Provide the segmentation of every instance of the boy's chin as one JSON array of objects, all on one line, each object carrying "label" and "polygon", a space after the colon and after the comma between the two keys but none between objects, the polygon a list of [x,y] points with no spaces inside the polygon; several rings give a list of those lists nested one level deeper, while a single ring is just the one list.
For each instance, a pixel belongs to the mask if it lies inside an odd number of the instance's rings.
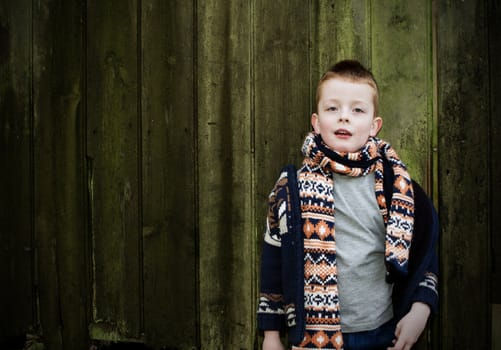
[{"label": "boy's chin", "polygon": [[332,150],[339,153],[355,153],[359,151],[363,148],[364,145],[358,146],[359,145],[352,146],[348,145],[344,145],[337,143],[332,143],[330,144],[326,143],[327,146]]}]

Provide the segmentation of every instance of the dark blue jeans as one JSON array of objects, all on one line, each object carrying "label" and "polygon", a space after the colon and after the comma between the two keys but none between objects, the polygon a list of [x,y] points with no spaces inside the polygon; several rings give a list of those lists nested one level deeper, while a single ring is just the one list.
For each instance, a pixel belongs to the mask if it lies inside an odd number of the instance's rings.
[{"label": "dark blue jeans", "polygon": [[374,330],[352,333],[343,333],[344,350],[385,350],[393,345],[392,341],[396,338],[394,334],[396,325],[394,320],[391,320]]}]

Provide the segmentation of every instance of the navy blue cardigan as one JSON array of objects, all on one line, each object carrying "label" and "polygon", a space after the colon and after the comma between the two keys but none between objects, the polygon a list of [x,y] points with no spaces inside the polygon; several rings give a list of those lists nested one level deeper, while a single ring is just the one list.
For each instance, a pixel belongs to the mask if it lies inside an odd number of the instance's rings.
[{"label": "navy blue cardigan", "polygon": [[[304,299],[304,257],[302,225],[296,169],[292,164],[282,170],[281,181],[277,182],[273,194],[273,203],[270,203],[270,209],[277,220],[283,219],[286,214],[286,232],[279,231],[281,247],[264,242],[262,250],[260,288],[260,297],[258,311],[258,329],[263,330],[277,330],[282,331],[288,328],[288,340],[294,344],[299,343],[304,336],[305,324]],[[438,259],[436,249],[439,231],[438,216],[424,190],[414,181],[415,220],[413,236],[410,252],[407,276],[398,278],[390,272],[387,277],[388,281],[394,283],[393,292],[394,319],[399,320],[409,311],[412,304],[417,301],[428,304],[434,314],[438,310],[438,300],[437,280],[438,276]],[[384,183],[390,185],[392,174],[388,173],[385,168],[385,178],[390,180]]]}]

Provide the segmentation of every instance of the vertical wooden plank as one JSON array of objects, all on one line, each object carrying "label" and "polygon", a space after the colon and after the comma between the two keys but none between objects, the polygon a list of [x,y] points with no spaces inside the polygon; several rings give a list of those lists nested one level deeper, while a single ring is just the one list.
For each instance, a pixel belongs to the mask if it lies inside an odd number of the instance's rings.
[{"label": "vertical wooden plank", "polygon": [[254,50],[253,54],[254,80],[253,92],[254,96],[255,133],[255,159],[256,223],[259,247],[264,229],[267,200],[269,194],[279,174],[280,169],[287,164],[293,163],[300,166],[302,158],[301,149],[304,138],[310,129],[310,119],[312,111],[310,107],[310,97],[312,93],[310,86],[310,59],[309,51],[310,29],[310,9],[308,3],[301,1],[290,1],[286,3],[274,1],[256,0],[254,15]]},{"label": "vertical wooden plank", "polygon": [[442,294],[441,322],[443,349],[464,348],[490,349],[489,296],[489,283],[490,273],[486,267],[490,266],[489,255],[489,182],[488,146],[489,134],[489,83],[487,39],[485,5],[484,1],[472,2],[448,1],[438,3],[438,54],[439,150],[440,211],[442,232],[441,242]]},{"label": "vertical wooden plank", "polygon": [[380,90],[380,114],[384,121],[380,137],[390,141],[401,157],[406,162],[413,177],[427,189],[429,181],[431,157],[430,152],[431,147],[433,102],[432,73],[431,10],[430,1],[421,0],[409,2],[387,2],[371,6],[371,40],[372,52],[371,56],[372,70],[378,82]]},{"label": "vertical wooden plank", "polygon": [[488,0],[488,9],[489,51],[490,99],[490,153],[489,157],[490,175],[490,230],[492,258],[491,289],[490,293],[492,306],[492,350],[501,349],[501,334],[498,329],[501,329],[501,222],[497,219],[498,215],[501,211],[501,166],[499,161],[501,158],[501,145],[499,141],[501,138],[501,108],[498,103],[501,99],[501,73],[498,68],[501,63],[499,52],[501,52],[501,1],[497,0]]},{"label": "vertical wooden plank", "polygon": [[501,72],[498,67],[501,63],[501,58],[498,56],[501,51],[501,1],[497,0],[489,0],[488,20],[489,22],[489,48],[490,102],[490,145],[491,149],[489,158],[489,162],[491,178],[490,189],[491,196],[490,225],[492,241],[491,241],[493,257],[491,302],[497,304],[501,304],[501,223],[496,214],[501,213],[501,165],[499,161],[501,158],[501,145],[499,141],[501,137],[501,107],[498,101],[501,101]]},{"label": "vertical wooden plank", "polygon": [[87,45],[87,94],[88,126],[87,130],[92,221],[93,296],[93,322],[90,328],[91,337],[97,339],[122,340],[138,340],[142,331],[141,239],[140,234],[141,210],[140,172],[141,165],[139,136],[138,99],[137,0],[118,1],[89,1],[87,5],[88,26]]},{"label": "vertical wooden plank", "polygon": [[254,288],[252,275],[254,264],[252,253],[253,242],[252,227],[252,181],[251,119],[250,110],[251,97],[250,70],[250,2],[245,0],[227,2],[197,2],[198,31],[197,42],[197,55],[198,144],[199,232],[200,258],[199,262],[200,324],[201,347],[209,349],[251,349],[254,335],[252,326],[255,315]]},{"label": "vertical wooden plank", "polygon": [[194,59],[193,55],[194,11],[192,2],[178,1],[149,0],[142,2],[142,64],[143,182],[144,291],[145,299],[145,333],[147,344],[157,347],[189,349],[197,347],[197,244],[195,206],[195,137],[196,127],[194,123]]},{"label": "vertical wooden plank", "polygon": [[32,9],[30,0],[0,2],[0,152],[0,158],[2,165],[0,176],[2,191],[0,206],[0,276],[2,276],[2,286],[0,293],[0,308],[2,315],[0,322],[0,342],[4,342],[7,338],[26,334],[30,325],[36,322],[33,311],[34,303],[32,292],[33,259],[32,240],[33,221],[32,216],[33,197],[32,192],[32,154],[31,144],[32,140],[31,91],[32,70],[31,59],[31,45],[32,41],[31,28]]},{"label": "vertical wooden plank", "polygon": [[[317,0],[312,1],[311,18],[311,65],[313,102],[315,97],[315,91],[317,83],[325,71],[337,62],[343,59],[356,59],[366,66],[370,67],[370,25],[371,21],[370,12],[370,1],[364,0],[360,0],[324,1]],[[313,109],[317,106],[312,105]]]},{"label": "vertical wooden plank", "polygon": [[84,106],[82,93],[83,21],[82,1],[55,0],[35,3],[34,11],[34,83],[34,125],[35,221],[35,235],[38,252],[37,257],[40,317],[45,345],[51,349],[83,349],[87,348],[88,294],[86,220],[85,159],[83,146],[84,128]]}]

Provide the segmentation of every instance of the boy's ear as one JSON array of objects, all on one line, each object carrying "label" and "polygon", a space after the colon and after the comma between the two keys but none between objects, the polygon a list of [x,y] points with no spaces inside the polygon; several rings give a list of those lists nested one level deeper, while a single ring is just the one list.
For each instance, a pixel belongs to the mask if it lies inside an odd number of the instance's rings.
[{"label": "boy's ear", "polygon": [[378,133],[382,127],[383,123],[383,119],[380,117],[375,117],[372,122],[370,136],[374,137],[377,136]]},{"label": "boy's ear", "polygon": [[318,124],[319,124],[319,118],[318,114],[314,113],[313,113],[311,117],[311,124],[315,133],[319,134],[320,132]]}]

